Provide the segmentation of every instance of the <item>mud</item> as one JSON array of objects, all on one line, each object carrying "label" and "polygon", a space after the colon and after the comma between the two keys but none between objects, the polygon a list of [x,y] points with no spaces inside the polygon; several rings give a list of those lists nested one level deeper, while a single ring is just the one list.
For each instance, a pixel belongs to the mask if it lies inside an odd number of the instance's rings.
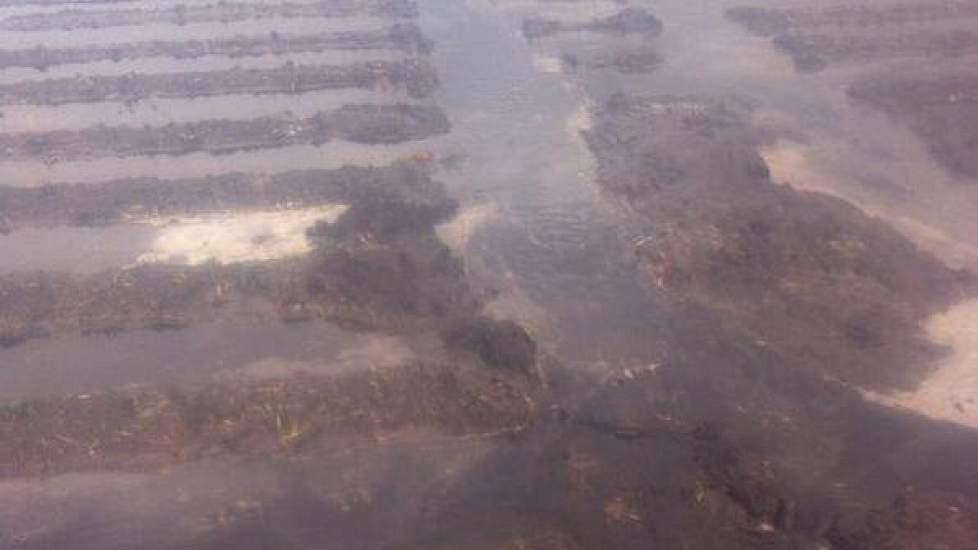
[{"label": "mud", "polygon": [[[352,169],[331,174],[333,181],[319,173],[286,174],[261,186],[245,186],[239,193],[226,186],[234,201],[249,201],[271,185],[284,181],[283,189],[276,187],[272,196],[259,199],[276,201],[292,191],[314,188],[320,199],[326,194],[348,201],[349,209],[332,225],[323,224],[309,231],[317,246],[311,254],[278,261],[223,265],[218,263],[186,266],[151,263],[91,276],[50,273],[16,273],[0,279],[0,342],[9,347],[34,338],[70,333],[111,334],[128,330],[175,330],[200,322],[247,318],[291,323],[324,318],[350,327],[390,330],[419,323],[445,329],[475,315],[479,302],[466,285],[460,263],[436,237],[434,227],[453,212],[456,204],[423,171],[404,166],[382,171]],[[202,183],[193,182],[183,189],[173,189],[184,203],[197,202],[197,212],[206,207],[206,199],[194,201]]]},{"label": "mud", "polygon": [[563,55],[561,59],[564,70],[568,72],[574,72],[582,70],[594,70],[613,69],[628,74],[641,74],[653,72],[663,61],[656,51],[651,49],[634,49],[607,54],[592,55],[584,57],[571,53]]},{"label": "mud", "polygon": [[534,40],[561,33],[585,31],[623,36],[628,35],[637,35],[653,38],[662,33],[662,23],[652,14],[642,8],[627,8],[614,15],[578,23],[544,19],[526,19],[523,24],[523,34],[529,40]]},{"label": "mud", "polygon": [[231,22],[260,19],[283,18],[342,17],[354,15],[367,15],[398,18],[412,18],[417,16],[417,7],[409,0],[326,0],[312,3],[263,3],[251,2],[245,3],[223,2],[211,4],[167,7],[152,9],[132,8],[128,9],[90,10],[66,9],[61,11],[10,16],[0,21],[0,29],[8,31],[22,31],[92,29],[160,23],[178,25],[207,22]]},{"label": "mud", "polygon": [[[164,256],[92,275],[22,272],[0,277],[0,344],[17,347],[19,370],[31,367],[31,350],[58,343],[56,374],[87,361],[84,372],[98,371],[98,342],[122,331],[174,331],[189,327],[256,327],[212,332],[232,348],[252,330],[298,328],[341,341],[343,331],[402,344],[394,360],[362,359],[339,375],[329,367],[346,349],[332,341],[296,354],[308,369],[288,365],[289,352],[263,348],[261,364],[180,365],[184,372],[221,370],[222,377],[114,388],[106,375],[68,396],[32,377],[20,391],[45,397],[0,406],[0,478],[0,546],[36,550],[384,548],[402,550],[768,549],[909,550],[970,547],[978,534],[975,430],[868,401],[862,392],[912,388],[947,352],[923,330],[924,321],[975,292],[974,278],[923,253],[886,224],[840,199],[773,184],[760,150],[788,134],[799,140],[812,95],[749,94],[749,103],[728,96],[797,75],[760,72],[723,79],[746,68],[728,37],[741,32],[712,9],[666,0],[658,5],[677,20],[661,37],[663,55],[722,56],[677,72],[673,57],[655,72],[650,55],[617,64],[646,33],[572,37],[585,44],[579,59],[554,57],[564,70],[541,76],[520,34],[519,21],[540,19],[542,2],[422,2],[436,13],[419,21],[442,41],[430,59],[445,83],[439,100],[453,122],[452,134],[412,161],[385,167],[220,175],[178,180],[167,165],[153,177],[67,183],[0,192],[0,219],[10,233],[34,226],[86,227],[151,222],[166,230],[219,213],[249,226],[254,218],[311,210],[303,253],[265,261],[189,263]],[[379,113],[399,105],[326,113],[374,142],[410,132]],[[142,363],[143,348],[118,338],[113,363]],[[251,140],[265,129],[219,121],[223,138]],[[583,3],[554,1],[546,8],[573,16]],[[672,29],[706,33],[677,43]],[[302,343],[263,333],[280,347]],[[669,88],[671,97],[635,95]]]},{"label": "mud", "polygon": [[926,143],[931,153],[949,172],[972,179],[978,178],[978,95],[975,91],[978,84],[978,77],[967,75],[953,75],[939,74],[920,78],[882,77],[866,77],[856,81],[847,90],[849,97],[856,102],[877,108],[908,125],[920,139]]},{"label": "mud", "polygon": [[838,5],[813,8],[782,8],[734,7],[726,11],[727,16],[743,25],[753,33],[763,36],[774,36],[785,32],[792,28],[802,28],[806,29],[825,28],[855,30],[878,27],[925,23],[946,20],[958,20],[978,17],[978,5],[969,1],[943,1],[934,2],[893,4],[880,6],[871,4],[852,6]]},{"label": "mud", "polygon": [[810,34],[780,34],[773,39],[775,47],[791,56],[799,72],[806,73],[818,72],[835,63],[858,63],[902,57],[921,57],[954,58],[978,53],[978,33],[960,29],[940,32],[929,31],[901,34],[893,36]]},{"label": "mud", "polygon": [[30,81],[0,85],[0,104],[62,105],[68,103],[82,103],[111,101],[129,103],[155,98],[191,98],[235,94],[300,94],[305,92],[338,89],[360,89],[404,91],[413,98],[423,98],[433,93],[439,87],[435,70],[429,65],[415,61],[398,62],[371,62],[339,66],[319,66],[297,65],[290,62],[273,69],[234,69],[218,71],[153,74],[132,74],[120,76],[78,76],[71,78]]},{"label": "mud", "polygon": [[[51,184],[38,188],[0,187],[0,218],[8,231],[26,227],[53,227],[65,225],[87,227],[96,227],[127,222],[142,222],[180,216],[193,216],[210,212],[262,210],[281,208],[296,209],[333,203],[348,204],[360,202],[371,196],[387,196],[415,204],[450,205],[442,190],[430,178],[427,163],[414,161],[404,161],[380,167],[346,167],[334,170],[303,170],[271,174],[249,173],[231,173],[207,177],[172,180],[157,178],[125,178],[102,183],[71,183]],[[429,218],[418,223],[429,223]]]},{"label": "mud", "polygon": [[160,57],[167,57],[175,59],[192,59],[212,55],[223,55],[234,59],[271,55],[282,56],[293,53],[320,53],[332,50],[396,50],[412,55],[425,55],[431,52],[432,42],[425,38],[418,27],[411,23],[401,23],[380,31],[343,32],[312,34],[294,34],[240,35],[228,38],[217,38],[205,40],[140,42],[70,48],[49,48],[42,45],[27,49],[13,50],[0,50],[0,68],[19,67],[33,68],[42,71],[54,66],[70,64],[82,64],[108,60],[115,61]]},{"label": "mud", "polygon": [[131,0],[1,0],[0,6],[4,7],[37,5],[35,6],[47,6],[69,4],[90,4],[94,5],[101,4],[111,4],[127,2]]},{"label": "mud", "polygon": [[797,365],[869,388],[913,387],[942,351],[927,340],[920,323],[975,289],[973,275],[952,271],[882,223],[839,200],[774,185],[756,148],[770,138],[746,122],[749,114],[737,106],[670,99],[615,97],[599,111],[597,125],[586,137],[598,160],[598,183],[648,222],[647,233],[634,247],[653,284],[721,312],[757,340]]},{"label": "mud", "polygon": [[228,455],[249,456],[293,455],[315,449],[318,440],[352,434],[369,442],[393,431],[426,428],[452,434],[521,429],[530,419],[533,411],[529,385],[516,379],[509,381],[490,376],[477,365],[438,365],[408,364],[394,368],[328,377],[293,377],[282,380],[202,386],[194,391],[136,388],[43,401],[25,401],[5,405],[0,411],[0,477],[108,470],[117,471],[144,471],[207,458],[213,459]]},{"label": "mud", "polygon": [[47,132],[6,134],[0,135],[0,161],[38,159],[48,163],[77,159],[107,157],[128,157],[140,155],[166,155],[177,156],[197,152],[220,154],[304,144],[320,145],[335,139],[364,144],[386,144],[423,139],[448,132],[451,125],[438,108],[398,104],[385,106],[371,105],[350,105],[302,119],[288,113],[248,120],[213,120],[184,124],[173,124],[162,127],[93,127],[82,130],[59,130]]}]

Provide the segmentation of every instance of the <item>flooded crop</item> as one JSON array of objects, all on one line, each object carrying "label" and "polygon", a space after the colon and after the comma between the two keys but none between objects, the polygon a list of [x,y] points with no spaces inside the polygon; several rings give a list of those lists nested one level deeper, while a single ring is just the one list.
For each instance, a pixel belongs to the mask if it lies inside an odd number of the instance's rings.
[{"label": "flooded crop", "polygon": [[978,327],[978,206],[975,83],[977,4],[971,0],[839,3],[760,0],[348,0],[292,1],[0,0],[0,467],[0,548],[13,550],[378,549],[404,550],[773,549],[871,550],[971,549],[978,538]]}]

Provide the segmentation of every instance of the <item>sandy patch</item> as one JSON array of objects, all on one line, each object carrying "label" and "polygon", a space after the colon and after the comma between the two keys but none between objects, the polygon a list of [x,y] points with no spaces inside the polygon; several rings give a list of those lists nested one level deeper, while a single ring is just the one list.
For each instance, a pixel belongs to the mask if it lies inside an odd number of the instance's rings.
[{"label": "sandy patch", "polygon": [[218,378],[258,380],[285,378],[299,374],[314,375],[329,375],[356,370],[379,368],[392,368],[403,365],[415,358],[415,354],[400,337],[388,336],[374,336],[361,345],[342,350],[334,359],[318,361],[267,358],[250,364],[238,369],[230,369],[219,374]]},{"label": "sandy patch", "polygon": [[313,208],[290,210],[215,214],[202,217],[153,220],[146,222],[162,225],[148,252],[139,256],[138,263],[168,263],[190,265],[198,265],[212,261],[221,264],[276,260],[308,253],[313,249],[306,232],[322,219],[333,224],[349,207],[345,205],[327,205]]},{"label": "sandy patch", "polygon": [[483,226],[499,216],[499,212],[495,203],[484,203],[465,208],[449,221],[435,227],[437,234],[444,244],[457,254],[462,253],[472,235]]},{"label": "sandy patch", "polygon": [[532,61],[535,68],[540,72],[546,74],[559,74],[563,72],[563,63],[560,58],[549,56],[535,55]]},{"label": "sandy patch", "polygon": [[566,128],[574,138],[581,139],[581,132],[586,132],[594,128],[594,105],[593,101],[586,101],[579,106],[568,118],[566,122]]},{"label": "sandy patch", "polygon": [[846,191],[846,187],[854,187],[820,170],[811,159],[804,145],[782,140],[771,146],[761,148],[760,153],[768,166],[773,182],[801,190],[821,193],[845,200],[868,215],[883,220],[922,249],[932,253],[951,268],[978,268],[978,247],[956,239],[940,228],[907,215],[901,214],[886,206]]},{"label": "sandy patch", "polygon": [[945,313],[933,316],[926,324],[928,335],[934,341],[951,349],[951,354],[939,366],[937,370],[914,391],[883,395],[867,392],[867,398],[889,405],[909,409],[934,418],[950,421],[978,428],[978,299],[973,299],[958,304]]}]

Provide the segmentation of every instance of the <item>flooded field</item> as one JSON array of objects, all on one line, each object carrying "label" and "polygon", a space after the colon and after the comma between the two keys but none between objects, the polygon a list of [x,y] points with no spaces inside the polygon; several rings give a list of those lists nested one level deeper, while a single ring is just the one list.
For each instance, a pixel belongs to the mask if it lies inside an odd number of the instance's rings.
[{"label": "flooded field", "polygon": [[978,287],[977,2],[968,1],[820,3],[809,0],[349,0],[293,1],[0,0],[0,548],[13,550],[461,548],[495,550],[673,549],[968,550],[978,542]]}]

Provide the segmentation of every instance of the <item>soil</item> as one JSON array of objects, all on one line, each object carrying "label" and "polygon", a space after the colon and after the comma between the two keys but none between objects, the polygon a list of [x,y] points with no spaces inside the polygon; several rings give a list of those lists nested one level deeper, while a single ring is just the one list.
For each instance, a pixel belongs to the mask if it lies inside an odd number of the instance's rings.
[{"label": "soil", "polygon": [[45,401],[26,401],[5,405],[0,411],[0,477],[95,471],[145,471],[192,461],[230,455],[246,456],[295,455],[315,448],[317,439],[353,434],[371,441],[393,430],[434,429],[449,434],[521,429],[532,417],[531,385],[517,379],[507,381],[490,375],[477,365],[459,363],[450,365],[408,364],[397,368],[342,375],[332,378],[298,377],[282,380],[206,385],[189,391],[151,388],[133,388]]},{"label": "soil", "polygon": [[[370,196],[387,196],[415,204],[424,204],[439,208],[451,207],[443,189],[430,179],[428,163],[418,161],[401,161],[391,165],[374,167],[346,167],[335,170],[304,170],[272,174],[238,173],[174,180],[155,178],[126,178],[100,183],[70,183],[50,184],[37,188],[0,187],[0,215],[9,231],[25,227],[54,227],[64,225],[96,227],[131,221],[135,222],[224,211],[309,207],[333,203],[348,204],[366,200]],[[420,220],[428,224],[431,218]]]},{"label": "soil", "polygon": [[616,14],[608,17],[593,19],[587,22],[575,23],[544,19],[526,19],[523,24],[523,34],[529,41],[560,33],[586,31],[619,35],[639,35],[653,38],[662,33],[662,23],[652,14],[642,8],[625,8]]},{"label": "soil", "polygon": [[318,145],[336,139],[365,144],[395,143],[421,139],[449,132],[450,124],[438,108],[400,104],[387,106],[367,105],[350,105],[302,119],[287,113],[248,120],[214,120],[157,127],[98,126],[80,130],[57,130],[46,132],[7,134],[0,136],[0,160],[37,159],[50,163],[67,160],[115,156],[122,157],[141,155],[183,155],[195,152],[221,153],[305,144]]},{"label": "soil", "polygon": [[[964,181],[978,179],[978,152],[973,91],[976,78],[958,71],[948,71],[955,60],[963,60],[978,51],[978,36],[969,28],[947,28],[948,23],[967,22],[978,17],[978,4],[971,2],[932,2],[887,6],[847,6],[777,9],[741,7],[728,10],[727,15],[755,34],[773,37],[773,46],[791,56],[799,73],[816,73],[835,63],[847,62],[862,70],[846,83],[849,98],[858,103],[879,108],[908,126],[928,147],[934,158],[952,175]],[[881,61],[908,57],[922,61],[909,70],[901,65],[889,70],[877,68]]]},{"label": "soil", "polygon": [[431,52],[432,44],[414,23],[398,23],[385,30],[312,34],[278,34],[238,36],[205,40],[175,41],[160,41],[121,43],[102,46],[97,45],[72,48],[50,48],[43,45],[28,49],[10,50],[0,50],[0,68],[17,67],[27,67],[43,71],[50,67],[68,64],[82,64],[106,60],[117,61],[146,58],[165,57],[176,59],[193,59],[209,55],[223,55],[233,58],[253,57],[296,53],[323,52],[331,50],[364,50],[383,49],[398,50],[413,55],[426,55]]},{"label": "soil", "polygon": [[842,5],[811,8],[774,8],[740,7],[731,8],[726,11],[727,16],[743,25],[752,32],[761,36],[774,36],[785,32],[792,28],[803,28],[808,30],[823,28],[858,30],[889,25],[918,24],[946,20],[958,20],[978,17],[978,5],[968,1],[944,1],[896,4],[879,6],[870,4],[853,6]]},{"label": "soil", "polygon": [[347,88],[368,89],[403,90],[413,98],[424,98],[437,90],[438,82],[434,69],[429,65],[415,61],[398,62],[370,62],[340,66],[319,66],[297,65],[289,62],[280,67],[268,69],[234,69],[219,71],[149,74],[136,73],[118,76],[82,76],[0,85],[0,104],[62,105],[68,103],[87,103],[113,101],[131,103],[153,98],[190,98],[237,94],[300,94],[305,92]]},{"label": "soil", "polygon": [[409,0],[325,0],[320,2],[306,3],[289,2],[279,3],[243,3],[225,2],[187,6],[183,5],[152,9],[133,8],[125,9],[68,9],[53,12],[10,16],[0,21],[0,29],[8,31],[34,31],[56,29],[96,29],[110,27],[143,25],[157,23],[167,23],[177,25],[206,22],[228,22],[285,17],[341,17],[360,14],[396,18],[411,18],[417,16],[417,7]]},{"label": "soil", "polygon": [[0,0],[0,6],[6,7],[11,6],[22,6],[35,5],[39,6],[71,4],[109,4],[125,2],[129,0],[71,0],[70,2],[66,0]]},{"label": "soil", "polygon": [[565,69],[571,72],[586,70],[614,69],[627,74],[632,73],[639,74],[653,72],[663,61],[656,51],[652,49],[632,49],[608,54],[594,55],[583,58],[575,54],[565,54],[561,60]]},{"label": "soil", "polygon": [[780,34],[774,38],[774,45],[781,51],[791,56],[798,71],[804,73],[818,72],[831,64],[861,62],[909,56],[952,58],[978,53],[978,33],[967,30],[960,29],[948,31],[927,31],[895,35],[869,36],[854,34]]},{"label": "soil", "polygon": [[[251,201],[270,185],[286,183],[261,201],[276,200],[316,184],[319,200],[327,196],[347,201],[350,207],[337,224],[318,227],[310,231],[318,250],[299,259],[247,264],[188,266],[149,264],[86,277],[51,273],[16,273],[0,279],[0,342],[7,347],[35,338],[70,333],[114,333],[127,330],[172,330],[215,319],[262,318],[290,322],[327,319],[356,328],[389,329],[416,322],[446,327],[475,315],[478,303],[465,284],[461,264],[436,237],[433,226],[452,214],[456,206],[423,170],[406,165],[383,170],[347,169],[332,174],[333,181],[319,173],[286,174],[262,185],[243,186],[243,190],[231,195],[231,202]],[[208,183],[192,182],[170,190],[177,198],[170,204],[193,203],[196,213],[206,209],[207,202],[195,200]],[[119,194],[109,194],[101,200],[125,208]],[[350,177],[381,174],[372,186],[370,180]],[[212,201],[209,206],[219,209],[228,203]],[[78,203],[63,195],[63,204]],[[476,332],[492,329],[478,324]],[[118,182],[105,185],[111,189],[120,187]],[[137,191],[122,184],[125,193]]]},{"label": "soil", "polygon": [[[252,363],[214,367],[221,375],[3,403],[0,413],[0,546],[26,550],[385,548],[395,550],[771,549],[906,550],[971,548],[978,537],[975,431],[866,400],[862,391],[913,387],[946,352],[923,333],[924,321],[978,290],[973,274],[945,266],[884,223],[838,198],[773,184],[759,148],[780,138],[747,103],[724,97],[611,95],[581,118],[585,143],[595,158],[599,202],[572,175],[550,190],[547,172],[563,169],[568,112],[545,103],[524,71],[511,89],[502,65],[490,65],[473,104],[463,103],[454,143],[478,143],[442,172],[431,152],[387,166],[218,175],[192,178],[146,177],[55,183],[32,189],[0,186],[0,234],[32,227],[88,227],[343,204],[347,211],[306,231],[312,252],[275,260],[190,266],[148,262],[93,274],[14,272],[0,277],[0,349],[0,353],[41,351],[56,338],[91,346],[125,331],[174,331],[205,324],[333,324],[402,344],[396,364],[370,360],[378,350],[340,347],[315,371],[292,369],[271,349],[271,369]],[[342,139],[365,145],[425,139],[452,129],[438,107],[350,105],[303,120],[290,115],[140,128],[122,126],[0,135],[0,159],[47,160],[258,149]],[[662,25],[648,12],[627,9],[610,18],[569,25],[528,14],[486,24],[525,50],[513,21],[525,20],[528,39],[565,31],[597,31],[612,45],[563,61],[575,78],[546,75],[563,96],[592,97],[583,82],[605,90],[607,67],[641,76],[658,62],[651,49],[629,50],[615,39],[658,36]],[[94,26],[347,13],[414,16],[413,3],[335,1],[306,6],[260,4],[56,12],[5,20],[8,25]],[[891,8],[762,11],[750,24],[777,34],[808,26],[866,23],[967,15],[969,5],[944,3]],[[450,249],[435,229],[455,219],[468,191],[500,216],[527,211],[498,225],[485,223]],[[512,90],[529,99],[533,121],[499,138],[480,123],[518,105]],[[932,78],[921,84],[895,86],[927,109],[951,85]],[[854,86],[853,97],[895,112],[909,109],[903,95]],[[542,311],[532,324],[496,315],[515,297]],[[333,359],[354,352],[358,369],[330,370]],[[523,132],[556,148],[521,151]],[[100,365],[78,363],[69,344],[66,364],[83,374]],[[487,38],[467,19],[463,41]],[[484,173],[503,163],[501,190]],[[481,18],[464,3],[437,7]],[[552,337],[578,319],[584,328]],[[499,278],[478,278],[485,263]]]},{"label": "soil", "polygon": [[598,159],[598,180],[604,189],[648,221],[647,236],[635,247],[653,284],[717,310],[792,363],[869,388],[912,387],[941,354],[920,329],[921,322],[974,289],[971,275],[948,269],[893,230],[842,201],[773,184],[756,148],[770,138],[752,127],[737,106],[664,98],[615,97],[599,110],[595,128],[586,134],[588,142]]}]

